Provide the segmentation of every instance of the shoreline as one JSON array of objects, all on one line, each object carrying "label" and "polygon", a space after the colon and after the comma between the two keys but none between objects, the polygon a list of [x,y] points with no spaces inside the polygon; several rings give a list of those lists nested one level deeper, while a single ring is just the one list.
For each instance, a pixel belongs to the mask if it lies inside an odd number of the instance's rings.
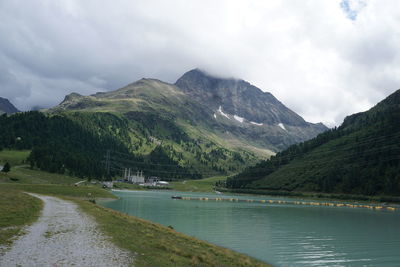
[{"label": "shoreline", "polygon": [[[214,201],[246,202],[253,203],[275,204],[298,205],[308,206],[333,207],[363,208],[374,210],[396,211],[400,210],[400,205],[394,203],[386,204],[379,202],[348,200],[328,198],[321,198],[289,196],[273,195],[251,194],[234,193],[228,195],[211,192],[200,192],[178,191],[174,191],[172,192],[185,194],[186,193],[192,193],[199,196],[181,196],[181,200]],[[112,190],[118,192],[143,192],[143,190]],[[260,198],[258,199],[244,199],[245,196]],[[292,200],[283,200],[278,198],[288,198]],[[214,195],[215,197],[206,196],[205,195]],[[149,191],[158,191],[156,190],[146,190]],[[228,191],[227,193],[232,193]]]},{"label": "shoreline", "polygon": [[[336,202],[345,204],[348,203],[360,203],[368,205],[395,206],[396,209],[400,209],[400,201],[385,201],[386,199],[381,200],[378,198],[385,198],[385,196],[371,197],[360,195],[331,194],[321,193],[286,192],[278,191],[269,191],[255,190],[258,192],[254,192],[254,190],[229,190],[225,188],[216,188],[216,190],[211,191],[196,191],[177,190],[171,189],[166,191],[186,193],[203,194],[214,194],[220,198],[227,194],[232,197],[238,196],[269,197],[280,198],[278,197],[294,199],[302,201],[305,200],[322,202],[323,201]],[[111,189],[111,191],[121,192],[148,191],[159,191],[156,189],[147,189],[143,190],[129,189]],[[215,191],[221,192],[222,194],[215,193]]]},{"label": "shoreline", "polygon": [[271,190],[265,190],[243,189],[237,189],[217,188],[217,190],[226,193],[233,193],[241,195],[266,196],[282,197],[295,198],[315,200],[343,201],[352,202],[360,202],[364,203],[377,204],[390,203],[395,205],[400,206],[400,197],[394,196],[375,196],[355,195],[335,193],[304,192],[275,191]]}]

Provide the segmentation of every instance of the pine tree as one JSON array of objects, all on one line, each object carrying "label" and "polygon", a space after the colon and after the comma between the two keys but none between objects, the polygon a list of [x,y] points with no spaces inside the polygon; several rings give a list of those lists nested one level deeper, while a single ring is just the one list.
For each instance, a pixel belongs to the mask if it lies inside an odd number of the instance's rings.
[{"label": "pine tree", "polygon": [[3,167],[2,172],[8,173],[10,171],[11,167],[9,163],[7,161]]}]

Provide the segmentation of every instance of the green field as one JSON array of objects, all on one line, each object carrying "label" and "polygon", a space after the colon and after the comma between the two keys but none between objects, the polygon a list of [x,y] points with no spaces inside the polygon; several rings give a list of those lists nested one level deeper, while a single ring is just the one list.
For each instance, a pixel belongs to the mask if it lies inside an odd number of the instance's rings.
[{"label": "green field", "polygon": [[170,187],[174,190],[178,191],[197,192],[214,192],[215,183],[218,181],[225,181],[227,177],[223,176],[216,176],[218,177],[214,177],[197,180],[189,180],[172,182],[170,183]]},{"label": "green field", "polygon": [[19,165],[23,164],[26,159],[29,155],[30,151],[28,150],[17,151],[13,150],[4,150],[0,151],[0,165],[4,165],[7,161],[8,162],[12,165],[11,166]]},{"label": "green field", "polygon": [[[22,192],[30,192],[59,197],[76,202],[82,210],[92,216],[97,222],[104,233],[108,235],[117,246],[128,250],[135,254],[135,266],[271,266],[245,255],[187,236],[177,232],[167,227],[96,205],[86,200],[101,198],[116,198],[113,194],[97,185],[91,185],[75,186],[74,183],[80,179],[64,175],[54,174],[36,170],[32,170],[26,165],[14,166],[22,163],[28,152],[0,151],[0,161],[6,160],[13,163],[11,171],[7,174],[0,174],[0,244],[11,245],[14,237],[19,235],[23,226],[32,223],[38,218],[42,205],[41,201]],[[196,181],[189,181],[179,187],[203,191],[211,191],[216,180],[222,179],[220,176]]]}]

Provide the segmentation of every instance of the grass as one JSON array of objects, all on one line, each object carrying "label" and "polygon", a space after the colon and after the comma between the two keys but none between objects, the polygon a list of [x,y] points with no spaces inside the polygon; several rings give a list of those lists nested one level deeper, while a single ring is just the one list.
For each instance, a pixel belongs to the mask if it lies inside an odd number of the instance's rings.
[{"label": "grass", "polygon": [[54,173],[50,173],[34,169],[30,169],[29,165],[21,165],[19,166],[12,166],[10,172],[6,174],[0,172],[0,183],[8,183],[31,184],[73,184],[79,181],[83,180],[83,179],[66,175],[58,174]]},{"label": "grass", "polygon": [[131,216],[84,201],[77,201],[83,211],[93,216],[99,224],[101,230],[112,237],[112,241],[119,246],[130,251],[135,254],[135,266],[270,266],[270,265],[244,255],[188,236],[177,232],[164,226]]},{"label": "grass", "polygon": [[12,237],[16,236],[20,234],[21,230],[24,225],[29,224],[35,221],[38,217],[42,208],[42,201],[36,198],[29,195],[16,190],[10,190],[10,188],[4,187],[0,187],[0,245],[10,245],[12,242]]},{"label": "grass", "polygon": [[214,187],[216,182],[220,180],[222,181],[226,180],[226,176],[216,176],[218,177],[203,178],[205,179],[195,180],[189,180],[172,182],[170,183],[170,187],[174,190],[179,191],[200,192],[215,192]]},{"label": "grass", "polygon": [[7,184],[5,183],[0,185],[1,188],[5,190],[14,190],[23,191],[41,194],[61,197],[72,197],[80,199],[99,198],[117,198],[108,191],[96,186],[79,186],[77,187],[69,185],[63,185],[41,184]]},{"label": "grass", "polygon": [[131,184],[123,182],[114,182],[114,188],[119,189],[137,190],[144,190],[146,189],[142,186],[135,184]]},{"label": "grass", "polygon": [[29,150],[24,150],[20,151],[14,150],[1,150],[0,153],[0,165],[4,165],[7,162],[9,162],[11,166],[12,167],[16,165],[20,165],[24,163],[24,162],[27,158],[29,156],[30,152]]}]

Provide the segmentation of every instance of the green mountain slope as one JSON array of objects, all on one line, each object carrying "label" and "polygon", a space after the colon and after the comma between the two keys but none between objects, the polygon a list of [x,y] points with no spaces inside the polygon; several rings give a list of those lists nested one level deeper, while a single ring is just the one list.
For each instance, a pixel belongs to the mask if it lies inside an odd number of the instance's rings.
[{"label": "green mountain slope", "polygon": [[238,175],[227,180],[228,187],[237,188],[295,191],[342,193],[373,195],[383,194],[390,195],[400,195],[400,89],[368,111],[352,115],[346,118],[340,127],[321,134],[309,141],[292,146],[268,160],[247,169]]},{"label": "green mountain slope", "polygon": [[[27,161],[33,167],[37,167],[43,170],[59,173],[65,173],[81,177],[94,178],[105,178],[122,174],[123,168],[128,167],[133,171],[142,170],[149,176],[156,175],[168,179],[184,179],[200,178],[201,174],[193,167],[181,164],[172,154],[169,145],[149,145],[148,153],[132,153],[134,147],[139,145],[143,140],[139,137],[131,136],[130,123],[127,119],[108,113],[77,112],[54,114],[45,114],[38,112],[27,112],[8,116],[0,116],[0,149],[31,149],[32,151]],[[105,162],[109,161],[108,168]],[[131,142],[135,138],[135,142]]]},{"label": "green mountain slope", "polygon": [[[100,112],[110,112],[122,115],[130,119],[133,123],[146,124],[144,127],[158,127],[160,123],[164,126],[172,127],[175,128],[175,133],[179,131],[184,132],[194,138],[208,139],[230,149],[245,150],[262,157],[267,157],[274,153],[267,147],[247,139],[245,137],[234,135],[230,133],[212,117],[213,112],[208,107],[193,100],[185,94],[177,87],[154,79],[143,79],[115,91],[104,93],[100,93],[90,96],[82,96],[75,93],[68,95],[62,103],[49,111],[53,113],[69,111]],[[157,133],[164,132],[153,129],[152,133]],[[169,138],[161,138],[160,141],[165,141]]]},{"label": "green mountain slope", "polygon": [[[68,95],[62,103],[48,111],[49,114],[57,114],[65,116],[81,116],[85,114],[97,114],[97,116],[107,116],[104,114],[111,114],[123,120],[126,125],[122,128],[129,133],[124,135],[124,143],[134,155],[148,157],[157,147],[161,146],[171,160],[175,161],[180,166],[184,166],[197,173],[207,176],[230,173],[238,171],[262,158],[269,157],[273,152],[261,146],[255,146],[246,140],[231,136],[227,133],[222,132],[206,107],[190,99],[175,86],[153,79],[143,79],[115,91],[104,93],[100,93],[90,96],[82,96],[76,93]],[[127,167],[134,166],[145,171],[146,175],[153,172],[157,165],[147,169],[140,168],[135,162],[124,162],[117,165]],[[114,131],[114,136],[119,136],[119,131]]]}]

